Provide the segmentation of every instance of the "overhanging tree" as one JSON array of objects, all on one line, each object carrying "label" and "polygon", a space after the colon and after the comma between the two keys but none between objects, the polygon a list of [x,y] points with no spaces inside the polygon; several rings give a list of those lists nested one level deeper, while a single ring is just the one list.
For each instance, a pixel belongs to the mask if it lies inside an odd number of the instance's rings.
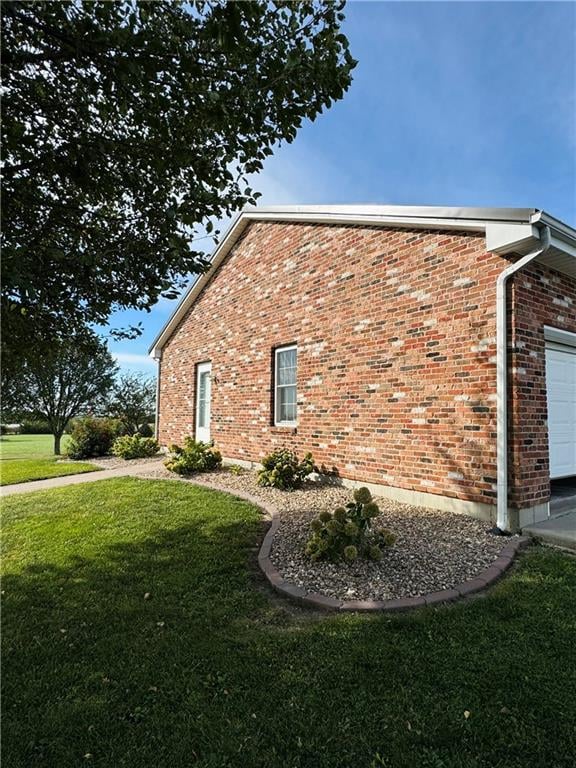
[{"label": "overhanging tree", "polygon": [[355,63],[341,30],[344,2],[324,0],[301,2],[148,1],[132,0],[63,0],[59,2],[5,2],[1,2],[2,39],[4,195],[3,216],[3,277],[4,343],[14,349],[33,335],[47,340],[85,323],[105,324],[113,308],[149,309],[161,296],[173,297],[187,279],[207,267],[205,257],[194,245],[195,234],[211,229],[211,222],[256,201],[257,194],[248,186],[247,176],[257,172],[278,143],[293,140],[304,118],[313,119],[347,91]]},{"label": "overhanging tree", "polygon": [[92,334],[85,332],[68,339],[54,342],[41,357],[26,356],[21,365],[17,383],[10,392],[10,400],[6,405],[13,410],[39,417],[47,421],[54,437],[54,454],[60,454],[61,439],[68,421],[84,411],[98,409],[113,385],[117,369],[117,365],[104,344]]}]

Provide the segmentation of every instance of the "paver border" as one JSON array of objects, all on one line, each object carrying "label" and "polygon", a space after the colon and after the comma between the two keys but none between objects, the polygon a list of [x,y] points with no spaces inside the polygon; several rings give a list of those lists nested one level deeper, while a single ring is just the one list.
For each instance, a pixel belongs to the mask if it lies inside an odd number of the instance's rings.
[{"label": "paver border", "polygon": [[263,510],[271,523],[265,535],[258,554],[258,564],[273,589],[288,598],[300,604],[326,610],[349,612],[397,612],[450,603],[486,590],[502,577],[511,566],[518,552],[527,548],[532,542],[531,537],[521,536],[510,541],[502,550],[494,562],[475,577],[450,588],[418,596],[380,600],[340,600],[318,593],[310,593],[284,579],[270,559],[272,544],[280,524],[280,513],[275,506],[247,492],[234,489],[226,490],[217,485],[196,477],[192,482],[222,492],[229,493],[253,504]]},{"label": "paver border", "polygon": [[[269,559],[274,537],[280,525],[280,512],[274,505],[240,489],[227,489],[202,478],[194,477],[186,482],[240,498],[259,508],[271,522],[260,547],[258,555],[258,564],[272,588],[288,598],[301,604],[319,609],[348,612],[396,612],[453,602],[485,590],[501,578],[511,565],[518,552],[532,544],[532,538],[524,536],[516,538],[507,544],[493,563],[474,578],[450,588],[419,596],[380,600],[340,600],[318,593],[308,593],[304,589],[285,580]],[[139,468],[108,470],[49,479],[53,481],[65,481],[48,486],[55,487],[103,479],[102,474],[106,473],[106,477],[134,476],[145,479],[150,467],[140,463]],[[24,492],[23,485],[47,483],[51,481],[29,481],[31,482],[2,487],[9,492]],[[179,476],[167,480],[185,480]],[[41,490],[37,487],[28,491]]]}]

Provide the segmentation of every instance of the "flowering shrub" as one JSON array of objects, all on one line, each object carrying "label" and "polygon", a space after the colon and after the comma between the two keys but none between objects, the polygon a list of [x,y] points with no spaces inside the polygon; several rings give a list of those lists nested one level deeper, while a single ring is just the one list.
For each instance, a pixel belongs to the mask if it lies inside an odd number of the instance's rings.
[{"label": "flowering shrub", "polygon": [[112,453],[116,456],[123,458],[127,460],[131,459],[152,457],[159,452],[159,444],[155,439],[148,437],[143,437],[136,434],[134,435],[127,435],[117,438],[112,447]]},{"label": "flowering shrub", "polygon": [[67,447],[67,455],[73,459],[81,459],[102,456],[109,454],[115,440],[121,432],[121,423],[115,420],[106,418],[83,417],[75,420],[73,426],[70,440]]},{"label": "flowering shrub", "polygon": [[258,475],[258,485],[288,490],[300,487],[305,478],[314,470],[314,461],[311,453],[307,453],[300,462],[295,452],[287,449],[281,449],[269,454],[262,460],[263,468]]},{"label": "flowering shrub", "polygon": [[372,529],[372,520],[379,515],[380,511],[367,488],[363,487],[354,491],[354,500],[343,507],[338,507],[333,514],[328,511],[322,511],[311,523],[312,534],[306,545],[306,553],[314,561],[325,559],[335,562],[340,561],[352,562],[360,556],[374,560],[381,560],[383,548],[393,545],[397,537],[386,528]]},{"label": "flowering shrub", "polygon": [[211,445],[200,441],[196,441],[190,437],[186,437],[184,443],[184,448],[174,444],[169,447],[170,457],[165,463],[167,469],[178,474],[186,475],[195,473],[208,471],[220,467],[222,462],[222,457],[220,452]]}]

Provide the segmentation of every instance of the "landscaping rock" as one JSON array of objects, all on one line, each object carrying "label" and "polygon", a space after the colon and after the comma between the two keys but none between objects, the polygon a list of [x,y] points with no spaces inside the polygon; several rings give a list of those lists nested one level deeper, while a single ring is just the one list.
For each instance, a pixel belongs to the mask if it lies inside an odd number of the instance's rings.
[{"label": "landscaping rock", "polygon": [[[397,535],[396,544],[384,550],[382,561],[357,560],[353,563],[312,562],[303,552],[310,533],[310,522],[322,509],[331,511],[352,499],[352,491],[346,488],[314,482],[307,483],[299,490],[287,491],[257,486],[257,472],[248,469],[237,476],[224,468],[197,477],[232,493],[236,490],[251,494],[256,501],[276,507],[280,514],[279,526],[271,545],[270,559],[282,578],[288,583],[309,593],[318,593],[337,600],[372,601],[421,596],[449,589],[474,578],[493,564],[505,547],[515,540],[490,534],[488,523],[463,515],[404,504],[381,498],[375,498],[382,512],[374,521],[375,526],[388,528]],[[146,476],[177,478],[159,463],[157,468]]]}]

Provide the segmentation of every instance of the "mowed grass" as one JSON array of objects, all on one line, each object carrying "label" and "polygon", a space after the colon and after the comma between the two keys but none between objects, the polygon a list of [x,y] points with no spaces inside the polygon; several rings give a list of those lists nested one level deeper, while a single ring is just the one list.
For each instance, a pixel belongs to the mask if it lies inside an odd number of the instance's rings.
[{"label": "mowed grass", "polygon": [[177,482],[123,478],[7,498],[3,506],[3,757],[6,768],[42,765],[64,768],[84,764],[110,767],[334,767],[535,768],[572,766],[576,747],[576,559],[543,549],[523,556],[515,570],[484,599],[405,615],[323,615],[293,608],[272,594],[255,568],[255,547],[262,525],[259,510],[231,496]]},{"label": "mowed grass", "polygon": [[[53,454],[53,435],[9,435],[0,437],[0,485],[5,485],[93,471],[99,468],[89,463],[67,463],[57,462],[64,456],[58,457]],[[62,439],[61,450],[65,450],[69,438],[66,434]]]}]

